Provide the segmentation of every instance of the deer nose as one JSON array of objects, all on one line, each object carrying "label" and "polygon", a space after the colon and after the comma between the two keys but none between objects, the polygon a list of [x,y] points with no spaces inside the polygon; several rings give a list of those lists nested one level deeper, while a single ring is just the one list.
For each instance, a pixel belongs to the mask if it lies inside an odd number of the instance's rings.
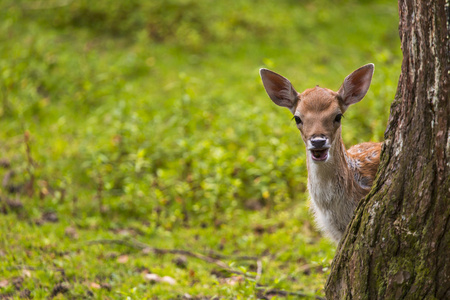
[{"label": "deer nose", "polygon": [[321,148],[325,145],[327,140],[325,139],[327,138],[318,137],[316,137],[310,140],[311,141],[311,145],[315,148]]}]

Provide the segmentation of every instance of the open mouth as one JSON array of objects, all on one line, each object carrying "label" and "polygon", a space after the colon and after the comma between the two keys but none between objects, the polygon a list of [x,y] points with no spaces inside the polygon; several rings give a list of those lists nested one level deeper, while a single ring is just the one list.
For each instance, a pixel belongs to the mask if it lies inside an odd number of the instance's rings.
[{"label": "open mouth", "polygon": [[328,157],[328,149],[313,149],[315,150],[310,150],[311,152],[311,156],[314,161],[325,161]]}]

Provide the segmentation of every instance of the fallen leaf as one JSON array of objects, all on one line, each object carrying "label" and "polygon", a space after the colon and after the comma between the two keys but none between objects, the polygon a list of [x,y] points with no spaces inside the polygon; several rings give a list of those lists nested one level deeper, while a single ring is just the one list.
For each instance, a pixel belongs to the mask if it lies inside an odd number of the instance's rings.
[{"label": "fallen leaf", "polygon": [[161,281],[161,277],[159,275],[155,274],[145,274],[144,277],[146,280],[153,282],[159,282]]},{"label": "fallen leaf", "polygon": [[4,288],[8,286],[9,285],[9,281],[5,279],[6,280],[1,280],[0,283],[0,288]]},{"label": "fallen leaf", "polygon": [[23,269],[22,272],[23,276],[27,277],[31,277],[31,272],[27,269]]},{"label": "fallen leaf", "polygon": [[165,276],[161,277],[159,275],[155,274],[145,274],[144,277],[147,280],[154,283],[158,283],[160,282],[167,283],[171,285],[175,285],[176,284],[176,280],[169,276]]},{"label": "fallen leaf", "polygon": [[100,285],[94,282],[91,282],[90,285],[91,288],[95,289],[99,289],[102,287]]},{"label": "fallen leaf", "polygon": [[242,283],[244,280],[242,276],[234,276],[227,278],[223,279],[223,282],[226,284],[233,286],[239,283]]},{"label": "fallen leaf", "polygon": [[117,235],[118,234],[122,236],[131,236],[133,232],[127,229],[120,229],[117,231]]},{"label": "fallen leaf", "polygon": [[152,248],[147,247],[143,249],[142,252],[144,254],[148,254],[154,251],[151,249]]},{"label": "fallen leaf", "polygon": [[122,255],[117,258],[117,262],[120,263],[124,264],[128,262],[129,258],[128,255]]},{"label": "fallen leaf", "polygon": [[189,277],[194,278],[196,274],[194,270],[190,269],[189,272]]},{"label": "fallen leaf", "polygon": [[73,239],[78,239],[78,235],[77,231],[75,227],[70,226],[65,228],[65,235],[70,238]]},{"label": "fallen leaf", "polygon": [[111,291],[112,287],[109,283],[101,283],[101,288],[105,289],[109,291]]},{"label": "fallen leaf", "polygon": [[177,283],[176,280],[169,276],[165,276],[161,278],[161,282],[163,282],[167,283],[171,285],[175,285]]}]

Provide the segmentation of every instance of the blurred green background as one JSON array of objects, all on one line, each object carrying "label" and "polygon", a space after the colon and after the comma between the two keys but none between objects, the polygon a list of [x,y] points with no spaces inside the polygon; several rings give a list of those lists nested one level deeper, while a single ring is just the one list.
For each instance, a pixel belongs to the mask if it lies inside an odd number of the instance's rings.
[{"label": "blurred green background", "polygon": [[[337,91],[345,76],[370,61],[376,66],[371,88],[363,101],[349,109],[343,121],[343,138],[347,146],[364,141],[382,141],[400,70],[401,56],[398,34],[397,3],[385,0],[347,1],[260,0],[215,1],[205,0],[129,1],[96,1],[78,0],[24,1],[2,0],[0,5],[0,175],[3,181],[0,193],[0,295],[18,296],[25,292],[33,297],[158,299],[215,297],[246,299],[266,297],[257,284],[320,295],[335,246],[317,233],[308,210],[306,184],[307,178],[303,143],[288,110],[275,106],[265,93],[257,71],[262,67],[271,69],[289,78],[299,92],[317,84]],[[211,250],[230,255],[263,255],[263,272],[259,282],[227,274],[217,275],[213,265],[190,259],[183,269],[173,261],[173,256],[144,253],[128,247],[109,245],[85,245],[87,241],[101,238],[138,240],[154,247],[187,249],[202,253]],[[172,276],[178,284],[151,283],[145,280],[146,273]],[[255,273],[255,262],[229,260],[227,264],[244,272]],[[15,278],[21,278],[21,284],[13,284]]]}]

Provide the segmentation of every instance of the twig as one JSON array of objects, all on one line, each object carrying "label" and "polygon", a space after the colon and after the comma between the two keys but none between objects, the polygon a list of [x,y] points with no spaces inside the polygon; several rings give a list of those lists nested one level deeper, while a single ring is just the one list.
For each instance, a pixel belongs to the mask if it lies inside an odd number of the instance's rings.
[{"label": "twig", "polygon": [[[103,239],[93,240],[84,242],[89,245],[100,244],[112,244],[121,245],[141,250],[144,250],[158,254],[178,254],[193,257],[209,263],[212,263],[231,273],[241,275],[245,277],[253,279],[256,282],[255,289],[260,290],[266,295],[271,294],[283,296],[311,297],[312,295],[297,291],[289,291],[278,289],[270,288],[266,286],[263,286],[258,283],[262,274],[262,262],[258,257],[244,256],[227,256],[216,253],[212,253],[215,257],[219,257],[223,259],[244,260],[251,260],[256,259],[257,267],[256,276],[254,277],[240,271],[234,270],[221,260],[195,252],[179,249],[165,249],[152,247],[149,245],[136,240]],[[325,298],[318,296],[313,296],[317,300],[325,300]]]},{"label": "twig", "polygon": [[142,246],[140,242],[134,242],[134,243],[127,240],[104,239],[99,239],[97,240],[93,240],[85,242],[85,243],[89,245],[98,244],[116,244],[126,246],[133,248],[142,250],[146,248],[149,248],[143,244]]},{"label": "twig", "polygon": [[258,283],[261,277],[262,273],[262,261],[258,259],[257,262],[257,273],[255,278],[255,282]]},{"label": "twig", "polygon": [[222,261],[202,254],[186,250],[178,249],[168,249],[158,248],[152,247],[144,243],[137,241],[118,240],[112,239],[102,239],[100,240],[94,240],[86,242],[88,245],[99,244],[116,244],[126,246],[137,249],[144,250],[144,249],[153,252],[157,254],[177,254],[184,255],[196,258],[207,262],[212,263],[229,272],[235,274],[241,275],[246,277],[255,278],[243,272],[235,270],[230,267]]},{"label": "twig", "polygon": [[[168,249],[156,248],[144,243],[134,239],[127,240],[109,239],[100,239],[98,240],[94,240],[85,242],[88,244],[116,244],[126,246],[133,248],[142,250],[146,249],[149,251],[154,252],[160,254],[175,254],[186,255],[184,251],[190,251],[179,249]],[[208,257],[214,259],[222,259],[238,261],[251,260],[257,261],[261,257],[254,256],[233,256],[225,255],[212,251],[208,251],[207,254]],[[267,255],[262,255],[262,257],[265,256]]]},{"label": "twig", "polygon": [[23,269],[30,270],[39,270],[43,268],[38,268],[30,266],[24,265],[17,265],[15,266],[10,266],[5,269],[10,270],[19,270]]},{"label": "twig", "polygon": [[32,197],[34,193],[34,184],[35,180],[34,171],[35,163],[33,159],[31,154],[30,135],[29,131],[25,131],[24,136],[24,141],[26,149],[27,163],[27,165],[26,170],[30,177],[29,181],[25,184],[25,189],[29,197]]},{"label": "twig", "polygon": [[[269,288],[265,286],[257,286],[254,288],[261,290],[263,290],[263,293],[266,295],[270,294],[274,295],[287,296],[292,296],[307,297],[311,297],[312,295],[297,291],[288,291],[279,289],[275,289]],[[319,300],[327,300],[324,298],[316,295],[315,294],[314,299]]]},{"label": "twig", "polygon": [[99,209],[99,213],[102,214],[105,212],[105,208],[103,204],[103,198],[104,182],[102,177],[101,174],[98,174],[98,184],[95,198],[98,202]]},{"label": "twig", "polygon": [[24,141],[26,148],[26,153],[28,166],[34,166],[35,164],[33,159],[31,155],[31,149],[30,142],[31,136],[30,138],[30,133],[29,131],[25,131],[24,136]]},{"label": "twig", "polygon": [[47,266],[43,267],[36,267],[25,265],[17,265],[15,266],[10,266],[5,268],[8,270],[23,270],[38,271],[45,270],[43,271],[51,270],[63,273],[66,271],[62,268],[58,267]]},{"label": "twig", "polygon": [[210,257],[218,259],[226,259],[238,261],[252,260],[257,261],[261,257],[268,256],[268,254],[264,254],[259,257],[255,256],[231,256],[225,255],[215,252],[211,250],[208,250],[207,252]]}]

